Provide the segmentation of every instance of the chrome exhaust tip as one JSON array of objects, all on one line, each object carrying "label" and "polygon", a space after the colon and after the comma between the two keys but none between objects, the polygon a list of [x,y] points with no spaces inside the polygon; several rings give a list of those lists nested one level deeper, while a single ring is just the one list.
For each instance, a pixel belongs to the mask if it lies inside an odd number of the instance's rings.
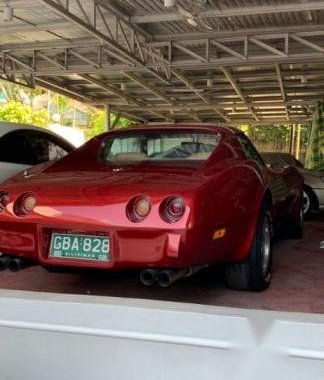
[{"label": "chrome exhaust tip", "polygon": [[183,269],[181,270],[164,270],[159,273],[156,278],[157,283],[162,287],[167,287],[169,286],[176,281],[182,278],[187,276],[188,272],[188,269]]},{"label": "chrome exhaust tip", "polygon": [[162,287],[168,287],[170,284],[171,286],[171,279],[172,273],[175,271],[169,270],[165,270],[160,273],[159,274],[156,278],[157,283]]},{"label": "chrome exhaust tip", "polygon": [[167,287],[169,286],[180,279],[185,278],[191,276],[196,273],[205,268],[209,265],[206,264],[202,264],[204,265],[197,265],[178,270],[174,270],[170,269],[161,271],[157,274],[155,281],[162,287]]},{"label": "chrome exhaust tip", "polygon": [[144,269],[140,274],[140,279],[141,283],[147,286],[149,286],[153,285],[157,276],[159,272],[158,270],[154,269]]}]

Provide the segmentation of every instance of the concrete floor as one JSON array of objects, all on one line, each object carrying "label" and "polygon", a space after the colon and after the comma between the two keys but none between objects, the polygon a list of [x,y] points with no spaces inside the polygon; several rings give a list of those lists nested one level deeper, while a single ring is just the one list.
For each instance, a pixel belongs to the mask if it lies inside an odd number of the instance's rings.
[{"label": "concrete floor", "polygon": [[182,280],[168,288],[152,287],[147,288],[139,283],[138,273],[132,272],[111,273],[101,272],[51,273],[40,267],[31,267],[15,273],[7,271],[0,272],[0,287],[5,289],[26,290],[47,292],[85,294],[162,300],[258,309],[305,312],[324,313],[324,249],[320,249],[320,241],[324,241],[324,214],[320,214],[305,223],[304,236],[302,240],[282,240],[276,243],[274,249],[273,280],[269,289],[261,293],[240,292],[226,288],[219,275],[215,269],[208,269],[190,278]]}]

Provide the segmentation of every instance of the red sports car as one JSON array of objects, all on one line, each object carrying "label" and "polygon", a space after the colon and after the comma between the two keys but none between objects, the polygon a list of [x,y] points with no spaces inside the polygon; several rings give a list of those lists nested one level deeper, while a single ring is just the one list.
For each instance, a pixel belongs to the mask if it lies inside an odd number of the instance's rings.
[{"label": "red sports car", "polygon": [[288,222],[292,236],[300,237],[302,230],[302,200],[303,178],[293,166],[275,172],[267,167],[249,140],[242,132],[230,127],[180,125],[134,127],[106,133],[95,138],[59,161],[25,171],[2,184],[0,190],[0,250],[3,254],[0,262],[14,270],[27,261],[38,263],[48,268],[73,267],[111,270],[135,268],[142,269],[140,277],[144,284],[158,283],[164,287],[178,279],[189,275],[209,265],[219,263],[224,263],[227,282],[230,287],[238,289],[263,290],[269,285],[271,274],[271,246],[272,224],[280,220]]}]

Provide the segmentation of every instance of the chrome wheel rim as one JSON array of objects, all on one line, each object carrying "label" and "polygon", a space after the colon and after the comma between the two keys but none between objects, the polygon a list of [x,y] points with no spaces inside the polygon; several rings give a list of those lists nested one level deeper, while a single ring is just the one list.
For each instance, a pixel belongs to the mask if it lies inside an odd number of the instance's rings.
[{"label": "chrome wheel rim", "polygon": [[303,192],[303,209],[302,207],[303,214],[305,214],[309,211],[310,205],[310,199],[308,194],[304,191]]},{"label": "chrome wheel rim", "polygon": [[261,251],[262,259],[262,272],[265,278],[267,276],[269,272],[269,268],[271,251],[271,229],[269,219],[266,217],[263,224],[262,237],[262,247]]}]

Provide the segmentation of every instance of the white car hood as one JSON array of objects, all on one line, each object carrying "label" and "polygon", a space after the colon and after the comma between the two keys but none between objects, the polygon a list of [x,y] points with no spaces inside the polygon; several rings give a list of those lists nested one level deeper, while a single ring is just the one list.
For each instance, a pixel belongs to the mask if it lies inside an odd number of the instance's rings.
[{"label": "white car hood", "polygon": [[4,162],[0,162],[0,183],[4,182],[7,179],[26,169],[30,167],[30,165],[26,165],[11,163]]},{"label": "white car hood", "polygon": [[303,176],[304,176],[305,184],[309,185],[310,187],[318,189],[323,188],[324,188],[324,171],[315,171],[304,169],[302,169],[298,168]]}]

